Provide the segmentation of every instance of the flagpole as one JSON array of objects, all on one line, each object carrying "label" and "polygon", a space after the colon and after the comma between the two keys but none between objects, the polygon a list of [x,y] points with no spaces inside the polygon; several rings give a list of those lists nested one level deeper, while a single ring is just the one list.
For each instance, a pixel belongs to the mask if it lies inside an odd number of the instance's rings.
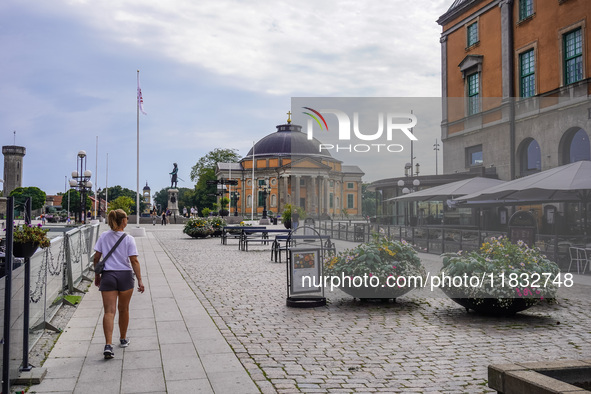
[{"label": "flagpole", "polygon": [[105,215],[107,218],[108,210],[108,160],[109,155],[107,152],[106,157],[106,170],[105,189]]},{"label": "flagpole", "polygon": [[[97,216],[97,201],[98,193],[97,195],[98,181],[98,136],[96,136],[96,143],[95,164],[95,180],[94,184],[95,196],[94,211],[94,215],[95,219],[99,219]],[[98,201],[100,207],[100,200],[99,202]]]},{"label": "flagpole", "polygon": [[143,101],[140,84],[139,77],[139,68],[137,71],[137,99],[136,105],[137,127],[137,166],[136,189],[136,227],[130,230],[131,235],[138,237],[146,237],[145,228],[140,228],[139,224],[141,212],[140,207],[140,183],[139,179],[140,167],[140,138],[139,119],[139,115],[140,111],[144,114],[146,114],[143,109],[142,102]]},{"label": "flagpole", "polygon": [[252,157],[252,161],[253,159],[252,166],[252,173],[251,194],[252,198],[251,205],[251,219],[253,222],[254,218],[254,208],[255,200],[254,193],[255,173],[255,144],[253,140]]},{"label": "flagpole", "polygon": [[[136,194],[136,224],[138,228],[139,226],[140,207],[139,200],[139,167],[140,163],[139,156],[139,122],[140,98],[139,96],[136,105],[137,106],[136,110],[137,114],[137,168],[136,189],[137,193]],[[137,76],[138,88],[139,86],[139,68],[137,71]]]}]

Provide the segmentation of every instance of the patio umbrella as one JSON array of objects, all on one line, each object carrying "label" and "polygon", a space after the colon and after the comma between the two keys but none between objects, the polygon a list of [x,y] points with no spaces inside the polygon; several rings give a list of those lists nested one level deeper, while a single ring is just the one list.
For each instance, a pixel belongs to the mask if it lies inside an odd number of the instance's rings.
[{"label": "patio umbrella", "polygon": [[452,198],[477,192],[487,188],[503,184],[506,182],[496,179],[479,177],[475,177],[425,189],[412,193],[384,200],[387,201],[445,201]]},{"label": "patio umbrella", "polygon": [[589,201],[591,194],[591,161],[579,161],[510,181],[470,194],[456,198],[454,201],[472,203],[486,202],[497,205],[523,203],[566,202],[584,202]]},{"label": "patio umbrella", "polygon": [[454,199],[455,201],[469,205],[513,205],[529,203],[566,202],[582,202],[585,208],[584,225],[585,233],[587,228],[587,203],[591,202],[591,161],[586,160],[565,165],[514,180],[471,194]]}]

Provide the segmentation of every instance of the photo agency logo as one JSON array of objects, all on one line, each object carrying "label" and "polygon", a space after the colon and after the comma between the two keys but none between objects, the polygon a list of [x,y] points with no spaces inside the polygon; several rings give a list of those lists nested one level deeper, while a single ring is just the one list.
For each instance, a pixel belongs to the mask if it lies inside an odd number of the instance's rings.
[{"label": "photo agency logo", "polygon": [[[316,110],[310,107],[302,107],[305,111],[301,112],[309,117],[307,121],[307,140],[314,140],[314,127],[316,123],[322,132],[333,133],[329,129],[327,121],[324,115],[334,115],[338,123],[337,143],[319,143],[319,152],[326,151],[332,151],[337,152],[341,151],[362,153],[375,152],[385,152],[398,153],[404,150],[403,144],[394,142],[406,137],[409,141],[418,141],[417,137],[413,134],[412,129],[417,123],[417,118],[413,113],[383,112],[377,112],[373,115],[366,112],[362,115],[373,119],[361,119],[359,112],[353,112],[353,122],[345,111],[334,109],[322,109]],[[375,120],[377,116],[377,127]]]}]

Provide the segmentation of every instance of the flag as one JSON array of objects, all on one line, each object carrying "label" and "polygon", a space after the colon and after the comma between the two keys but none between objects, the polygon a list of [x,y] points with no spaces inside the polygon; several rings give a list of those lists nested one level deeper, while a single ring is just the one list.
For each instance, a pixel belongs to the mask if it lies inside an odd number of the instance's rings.
[{"label": "flag", "polygon": [[137,104],[140,111],[145,115],[147,115],[143,108],[143,99],[140,85],[139,78],[139,71],[138,69],[137,80]]}]

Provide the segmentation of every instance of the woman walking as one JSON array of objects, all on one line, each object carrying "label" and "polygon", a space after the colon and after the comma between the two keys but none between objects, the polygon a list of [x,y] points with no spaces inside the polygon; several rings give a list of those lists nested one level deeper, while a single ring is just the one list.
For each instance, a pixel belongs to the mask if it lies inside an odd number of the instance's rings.
[{"label": "woman walking", "polygon": [[123,348],[129,346],[130,341],[127,335],[129,320],[129,304],[133,293],[134,283],[133,273],[138,281],[138,289],[139,293],[144,293],[144,286],[142,281],[137,249],[134,238],[122,232],[127,225],[127,215],[121,208],[108,213],[108,223],[111,230],[101,234],[95,246],[94,264],[95,268],[103,255],[107,255],[102,273],[95,275],[95,283],[102,295],[104,309],[103,326],[105,339],[104,358],[109,359],[114,357],[112,337],[113,333],[115,313],[119,311],[119,324],[120,338],[119,345]]}]

